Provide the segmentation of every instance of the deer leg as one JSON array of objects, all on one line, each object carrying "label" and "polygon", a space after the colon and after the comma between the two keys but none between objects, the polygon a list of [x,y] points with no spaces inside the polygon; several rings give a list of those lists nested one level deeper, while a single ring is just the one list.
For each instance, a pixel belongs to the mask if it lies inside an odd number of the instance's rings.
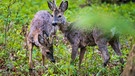
[{"label": "deer leg", "polygon": [[[43,68],[44,66],[45,62],[44,64],[45,57],[46,56],[42,54],[42,64]],[[45,69],[44,71],[44,67],[42,71],[43,71],[44,74]]]},{"label": "deer leg", "polygon": [[86,47],[82,47],[84,48],[81,48],[80,52],[79,61],[79,68],[80,68],[82,61],[83,58],[86,50]]},{"label": "deer leg", "polygon": [[45,49],[44,51],[42,47],[40,47],[40,50],[42,54],[42,65],[44,66],[45,54]]},{"label": "deer leg", "polygon": [[120,55],[120,61],[123,65],[124,63],[124,61],[122,57],[121,59],[122,54],[120,50],[120,48],[119,39],[115,38],[114,38],[110,41],[109,42],[109,43],[114,50],[119,57]]},{"label": "deer leg", "polygon": [[107,49],[107,39],[105,37],[103,32],[97,28],[93,29],[93,37],[95,42],[99,48],[100,52],[101,50],[102,56],[104,60],[103,66],[105,67],[109,61],[110,60],[110,56]]},{"label": "deer leg", "polygon": [[72,50],[71,57],[72,61],[71,59],[71,64],[73,64],[77,54],[78,49],[78,45],[72,45]]},{"label": "deer leg", "polygon": [[32,60],[32,56],[33,44],[29,42],[28,44],[29,54],[29,69],[32,70],[33,66]]},{"label": "deer leg", "polygon": [[[45,47],[44,49],[41,45],[40,47],[39,45],[40,51],[42,54],[42,66],[44,67],[45,61]],[[42,71],[44,74],[45,69],[46,68],[43,68]]]},{"label": "deer leg", "polygon": [[45,57],[42,53],[42,64],[44,67],[44,63]]},{"label": "deer leg", "polygon": [[106,40],[102,39],[98,40],[96,43],[98,46],[100,51],[101,51],[104,61],[103,66],[105,67],[109,61],[110,59],[110,58],[107,48],[107,44]]},{"label": "deer leg", "polygon": [[105,46],[98,46],[100,51],[101,51],[101,52],[103,56],[104,61],[103,66],[105,67],[109,61],[110,59],[110,57],[107,49],[107,45]]}]

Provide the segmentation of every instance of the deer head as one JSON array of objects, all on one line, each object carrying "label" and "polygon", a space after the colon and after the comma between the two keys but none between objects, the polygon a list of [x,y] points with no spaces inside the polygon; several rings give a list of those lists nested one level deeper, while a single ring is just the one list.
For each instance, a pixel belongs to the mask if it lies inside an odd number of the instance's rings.
[{"label": "deer head", "polygon": [[56,4],[55,0],[52,1],[54,2],[48,1],[48,7],[49,7],[52,12],[53,10],[52,14],[53,18],[52,24],[53,26],[60,25],[64,25],[66,22],[66,20],[64,16],[64,12],[68,9],[68,1],[62,1],[59,7],[56,6]]}]

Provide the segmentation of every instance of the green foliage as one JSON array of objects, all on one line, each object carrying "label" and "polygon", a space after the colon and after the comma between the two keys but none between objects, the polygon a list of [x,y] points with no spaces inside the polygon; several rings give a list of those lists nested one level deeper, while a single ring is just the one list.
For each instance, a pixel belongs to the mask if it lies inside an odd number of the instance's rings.
[{"label": "green foliage", "polygon": [[[125,9],[125,6],[107,5],[109,6],[102,5],[100,6],[93,6],[84,8],[80,10],[76,17],[76,18],[78,21],[76,23],[76,27],[80,29],[78,30],[83,30],[88,31],[92,30],[95,26],[98,27],[102,28],[105,32],[106,31],[110,30],[115,27],[117,29],[115,30],[125,35],[128,34],[134,35],[135,32],[134,27],[135,27],[134,23],[134,19],[130,19],[134,17],[134,15],[132,14],[132,17],[130,13],[133,13],[134,13],[134,9],[131,9],[134,8],[135,8],[134,4],[130,4],[131,6],[132,7],[130,10],[126,10],[127,7]],[[120,10],[125,10],[127,11],[125,13],[122,13],[118,11]],[[112,7],[119,8],[118,10],[113,9],[109,9]],[[86,12],[83,11],[88,11]],[[128,12],[129,12],[129,14],[127,13]]]},{"label": "green foliage", "polygon": [[[0,3],[0,33],[0,76],[7,75],[20,75],[24,76],[29,74],[28,56],[26,56],[27,50],[23,48],[24,40],[24,36],[20,35],[20,34],[22,30],[22,26],[28,25],[29,27],[31,21],[34,16],[35,13],[40,10],[47,10],[51,12],[48,7],[47,5],[47,1],[45,0],[1,0]],[[108,76],[119,75],[120,73],[120,65],[122,65],[118,63],[119,65],[115,65],[119,60],[118,56],[116,55],[115,54],[109,46],[109,52],[111,56],[111,59],[109,65],[105,68],[102,67],[102,59],[99,51],[97,51],[97,47],[88,47],[82,65],[81,69],[78,69],[78,64],[79,60],[78,55],[75,62],[75,66],[71,65],[70,66],[71,54],[71,48],[70,46],[63,43],[62,38],[63,40],[63,34],[62,36],[59,32],[58,34],[59,40],[56,47],[56,45],[54,45],[54,56],[56,60],[55,64],[51,63],[50,61],[46,59],[45,66],[45,67],[40,63],[42,63],[41,54],[39,50],[40,49],[34,48],[33,55],[33,61],[35,69],[35,75],[52,76],[74,76],[78,75],[82,76],[87,75],[91,76],[96,75],[98,76],[103,75]],[[121,30],[126,28],[130,30],[128,34],[131,33],[130,27],[126,27],[132,25],[131,23],[135,22],[135,5],[132,3],[120,5],[120,6],[116,5],[104,4],[100,5],[96,4],[83,9],[78,6],[87,2],[84,0],[68,0],[69,2],[69,7],[67,11],[66,10],[65,15],[68,21],[73,22],[76,20],[76,17],[80,17],[78,18],[84,17],[81,22],[83,22],[82,24],[84,25],[84,23],[87,25],[87,20],[93,23],[90,24],[92,25],[96,23],[97,24],[101,24],[105,26],[112,25],[112,26],[116,24],[119,25],[120,31],[124,30]],[[126,61],[127,54],[129,53],[130,48],[127,47],[130,46],[131,48],[132,43],[134,40],[127,35],[127,39],[123,39],[121,36],[122,47],[122,51],[124,60]],[[98,0],[92,0],[92,3],[98,3]],[[61,1],[62,0],[57,0],[57,5],[59,5]],[[128,23],[126,23],[122,20],[128,20]],[[126,29],[123,33],[123,34],[129,31],[127,30]],[[44,74],[43,72],[42,70],[44,70]]]}]

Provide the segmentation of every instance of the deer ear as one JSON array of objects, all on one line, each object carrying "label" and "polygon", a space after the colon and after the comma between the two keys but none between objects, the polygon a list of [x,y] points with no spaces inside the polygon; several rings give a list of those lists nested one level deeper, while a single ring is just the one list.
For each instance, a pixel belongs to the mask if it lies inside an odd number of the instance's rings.
[{"label": "deer ear", "polygon": [[53,11],[55,7],[54,3],[50,2],[52,1],[47,1],[49,9],[52,11]]},{"label": "deer ear", "polygon": [[66,2],[62,1],[60,5],[59,10],[60,8],[62,12],[65,12],[68,8],[68,1],[64,1]]}]

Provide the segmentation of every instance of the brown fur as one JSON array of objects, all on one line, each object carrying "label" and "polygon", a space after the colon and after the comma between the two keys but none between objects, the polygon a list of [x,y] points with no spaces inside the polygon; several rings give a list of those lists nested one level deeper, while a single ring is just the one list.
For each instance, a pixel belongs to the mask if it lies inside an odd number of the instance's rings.
[{"label": "brown fur", "polygon": [[46,11],[42,11],[44,10],[37,12],[34,17],[31,23],[30,31],[27,38],[27,42],[29,50],[29,61],[30,69],[34,68],[33,67],[32,58],[32,53],[33,45],[34,45],[40,48],[41,52],[42,52],[42,56],[43,64],[44,66],[44,56],[48,56],[46,57],[48,58],[53,62],[54,62],[53,53],[53,45],[52,38],[53,40],[53,35],[55,35],[56,30],[54,26],[52,26],[52,17],[50,13]]},{"label": "brown fur", "polygon": [[[71,63],[74,62],[77,52],[78,48],[80,48],[80,55],[79,59],[80,59],[79,63],[79,67],[80,67],[84,54],[86,50],[86,47],[89,46],[95,46],[97,45],[99,49],[99,51],[101,51],[104,61],[104,64],[102,65],[106,66],[109,61],[110,58],[107,48],[108,45],[106,44],[109,43],[112,47],[116,53],[116,54],[120,56],[122,55],[120,51],[119,36],[116,34],[113,35],[111,31],[105,32],[104,32],[98,28],[94,28],[94,29],[88,32],[85,32],[78,29],[73,28],[74,24],[67,24],[70,25],[66,27],[69,28],[70,26],[70,29],[65,29],[65,32],[64,33],[68,40],[71,43],[72,47],[72,52],[71,59],[72,57]],[[121,57],[120,62],[123,63],[124,63],[123,59]]]},{"label": "brown fur", "polygon": [[[119,37],[115,34],[114,34],[110,31],[109,31],[105,33],[100,29],[99,28],[95,28],[88,32],[84,32],[74,28],[71,26],[74,26],[74,23],[70,24],[71,23],[66,22],[66,20],[64,16],[64,12],[67,10],[68,6],[68,2],[66,1],[62,1],[59,7],[60,8],[54,7],[52,6],[57,6],[51,2],[48,3],[49,8],[53,11],[53,18],[52,25],[54,26],[58,25],[60,29],[71,44],[72,46],[71,63],[73,63],[76,57],[76,56],[78,49],[79,48],[80,48],[79,63],[79,67],[80,67],[82,60],[84,56],[84,54],[86,50],[86,46],[93,46],[97,45],[102,54],[104,60],[104,64],[102,65],[106,66],[110,58],[107,47],[107,43],[111,43],[110,44],[116,53],[120,56],[122,55],[120,51],[119,42]],[[123,63],[123,59],[122,58],[120,59],[121,63]]]}]

